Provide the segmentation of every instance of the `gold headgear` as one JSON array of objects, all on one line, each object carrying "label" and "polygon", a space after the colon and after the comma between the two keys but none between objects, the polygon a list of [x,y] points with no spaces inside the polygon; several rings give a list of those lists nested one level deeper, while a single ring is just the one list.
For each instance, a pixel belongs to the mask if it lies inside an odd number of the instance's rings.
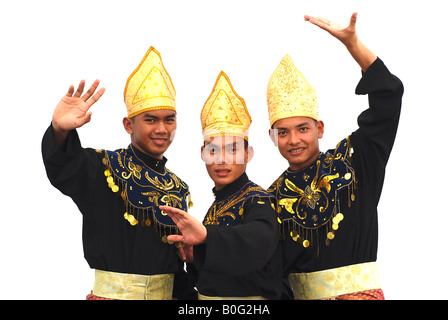
[{"label": "gold headgear", "polygon": [[270,78],[267,90],[267,100],[270,123],[271,127],[278,120],[291,117],[302,116],[309,117],[318,120],[318,110],[317,97],[314,88],[310,85],[302,74],[295,66],[290,56],[286,54]]},{"label": "gold headgear", "polygon": [[129,118],[133,117],[139,114],[150,110],[167,109],[176,111],[175,104],[175,97],[176,93],[171,79],[162,62],[160,54],[155,48],[150,47],[141,62],[127,80],[124,92],[124,98]]},{"label": "gold headgear", "polygon": [[212,137],[221,136],[238,136],[248,140],[248,132],[252,120],[246,107],[244,99],[239,96],[234,90],[228,77],[222,70],[216,81],[212,92],[206,101],[201,112],[201,119],[204,141]]}]

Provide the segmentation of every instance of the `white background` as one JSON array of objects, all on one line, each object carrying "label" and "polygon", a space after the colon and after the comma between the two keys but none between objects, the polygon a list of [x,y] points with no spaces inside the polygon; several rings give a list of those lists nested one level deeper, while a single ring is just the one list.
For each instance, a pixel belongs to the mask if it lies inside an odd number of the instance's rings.
[{"label": "white background", "polygon": [[220,71],[226,72],[238,94],[244,98],[253,120],[249,137],[256,154],[246,171],[252,180],[267,188],[288,165],[269,140],[266,89],[269,77],[287,52],[317,91],[321,118],[325,123],[325,135],[320,142],[322,150],[326,150],[357,128],[356,118],[367,106],[367,97],[353,94],[362,72],[341,43],[322,30],[303,20],[304,14],[326,17],[347,26],[352,12],[358,12],[358,35],[363,42],[385,62],[389,69],[403,81],[405,88],[401,120],[394,148],[388,165],[385,183],[379,207],[379,241],[378,260],[382,285],[387,299],[447,299],[447,210],[446,166],[448,155],[446,149],[447,65],[446,24],[442,1],[271,1],[80,1],[18,1],[3,2],[0,6],[0,58],[1,136],[0,299],[84,299],[91,289],[94,277],[83,256],[81,237],[82,217],[74,203],[50,185],[45,173],[40,150],[42,136],[50,123],[54,107],[70,86],[85,78],[89,86],[98,77],[107,92],[92,109],[92,121],[79,131],[83,146],[108,149],[126,147],[130,141],[120,122],[126,113],[122,96],[126,80],[151,45],[160,52],[177,91],[178,129],[176,138],[166,154],[169,168],[178,174],[189,184],[195,206],[189,211],[201,220],[212,200],[212,184],[200,159],[201,133],[200,112]]}]

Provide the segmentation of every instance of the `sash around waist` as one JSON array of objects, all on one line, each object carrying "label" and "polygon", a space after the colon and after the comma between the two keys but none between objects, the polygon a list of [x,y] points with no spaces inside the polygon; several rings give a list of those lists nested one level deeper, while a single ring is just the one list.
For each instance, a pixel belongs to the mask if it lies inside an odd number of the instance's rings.
[{"label": "sash around waist", "polygon": [[95,270],[95,280],[93,288],[93,294],[100,297],[122,300],[171,300],[174,280],[174,274],[142,275],[119,273],[99,270]]},{"label": "sash around waist", "polygon": [[203,295],[198,292],[198,299],[201,300],[267,300],[267,299],[261,296],[255,296],[237,297],[217,297],[207,296]]},{"label": "sash around waist", "polygon": [[293,273],[289,274],[289,281],[293,290],[294,298],[301,300],[324,299],[335,297],[345,294],[374,289],[379,289],[380,285],[379,276],[376,262],[369,262],[320,271],[308,273]]}]

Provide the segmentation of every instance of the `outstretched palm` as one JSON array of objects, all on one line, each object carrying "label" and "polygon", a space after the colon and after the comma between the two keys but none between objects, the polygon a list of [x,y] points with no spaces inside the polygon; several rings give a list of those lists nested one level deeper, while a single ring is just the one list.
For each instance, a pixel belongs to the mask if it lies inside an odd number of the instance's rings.
[{"label": "outstretched palm", "polygon": [[313,24],[319,27],[328,32],[343,43],[343,44],[347,46],[353,43],[357,39],[356,28],[357,13],[353,13],[351,17],[350,22],[348,27],[342,26],[330,20],[324,18],[316,17],[312,17],[305,14],[305,21],[308,21]]},{"label": "outstretched palm", "polygon": [[65,131],[67,131],[81,127],[91,119],[91,112],[87,112],[93,104],[101,97],[105,90],[104,87],[94,94],[99,84],[99,80],[95,81],[87,92],[83,96],[82,94],[84,90],[85,82],[84,80],[80,82],[77,90],[74,95],[74,87],[71,85],[67,93],[60,101],[56,107],[53,116],[53,126],[58,129]]}]

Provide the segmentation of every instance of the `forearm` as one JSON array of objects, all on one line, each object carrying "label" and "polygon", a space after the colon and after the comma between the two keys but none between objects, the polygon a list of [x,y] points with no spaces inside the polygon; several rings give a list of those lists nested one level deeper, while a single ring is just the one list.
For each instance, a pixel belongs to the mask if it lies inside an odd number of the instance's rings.
[{"label": "forearm", "polygon": [[231,227],[208,226],[208,235],[205,244],[194,248],[194,260],[195,266],[199,269],[220,273],[224,272],[228,274],[237,275],[241,275],[261,269],[271,257],[277,245],[278,239],[278,224],[276,220],[276,216],[269,204],[262,205],[254,204],[251,208],[246,220],[244,224]]},{"label": "forearm", "polygon": [[359,65],[364,72],[368,69],[377,58],[377,56],[370,50],[356,37],[351,43],[346,43],[345,45],[347,49],[354,59]]},{"label": "forearm", "polygon": [[54,135],[54,137],[55,143],[58,148],[58,149],[63,150],[65,149],[67,139],[69,131],[64,130],[60,129],[56,122],[53,120],[52,119],[52,124]]}]

